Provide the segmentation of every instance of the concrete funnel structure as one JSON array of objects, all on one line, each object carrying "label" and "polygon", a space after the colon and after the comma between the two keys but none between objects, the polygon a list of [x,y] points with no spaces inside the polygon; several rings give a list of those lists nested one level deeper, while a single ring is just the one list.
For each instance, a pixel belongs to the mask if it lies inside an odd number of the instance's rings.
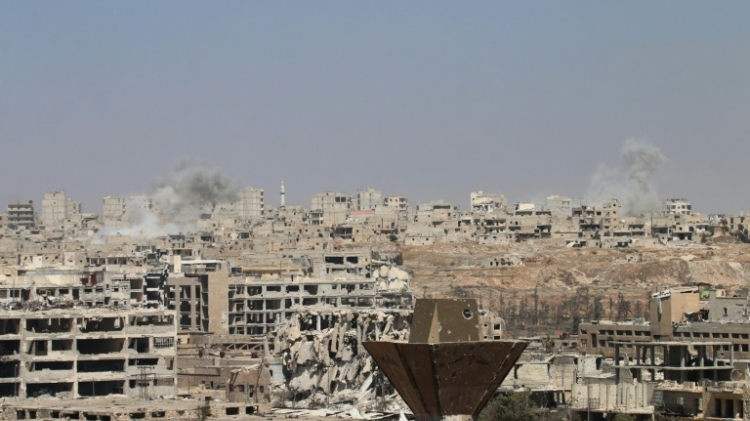
[{"label": "concrete funnel structure", "polygon": [[476,417],[508,374],[528,344],[522,341],[481,341],[480,320],[476,300],[470,299],[417,299],[411,326],[410,342],[363,342],[364,346],[410,408],[418,421],[435,421],[451,417],[467,419]]}]

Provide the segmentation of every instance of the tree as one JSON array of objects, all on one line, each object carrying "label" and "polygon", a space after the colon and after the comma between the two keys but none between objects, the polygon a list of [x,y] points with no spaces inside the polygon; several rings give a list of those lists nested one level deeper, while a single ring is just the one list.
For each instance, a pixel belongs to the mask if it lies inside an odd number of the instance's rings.
[{"label": "tree", "polygon": [[627,319],[631,312],[631,302],[625,299],[624,295],[621,291],[618,295],[617,312],[617,321],[623,321]]},{"label": "tree", "polygon": [[619,413],[614,416],[613,421],[635,421],[634,417],[628,414],[623,413]]},{"label": "tree", "polygon": [[634,317],[637,318],[642,318],[643,316],[643,312],[642,303],[640,300],[635,302]]},{"label": "tree", "polygon": [[594,311],[593,320],[601,320],[603,317],[603,306],[602,301],[603,297],[602,295],[598,295],[594,297]]},{"label": "tree", "polygon": [[484,409],[479,413],[478,421],[539,421],[538,413],[530,399],[529,393],[523,393],[514,393],[499,396],[490,401]]}]

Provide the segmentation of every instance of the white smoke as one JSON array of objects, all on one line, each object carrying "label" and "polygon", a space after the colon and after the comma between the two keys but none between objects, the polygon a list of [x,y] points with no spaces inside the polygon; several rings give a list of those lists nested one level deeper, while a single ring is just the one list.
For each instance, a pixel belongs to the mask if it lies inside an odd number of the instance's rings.
[{"label": "white smoke", "polygon": [[103,229],[91,240],[96,243],[103,243],[108,235],[121,235],[136,238],[149,238],[196,231],[195,221],[200,217],[202,208],[211,211],[216,204],[223,202],[233,202],[237,200],[242,184],[226,176],[218,169],[207,163],[201,163],[190,160],[184,160],[168,173],[152,181],[150,192],[146,195],[128,197],[127,212],[130,226],[117,229]]},{"label": "white smoke", "polygon": [[591,178],[587,196],[607,200],[614,198],[619,200],[624,214],[630,216],[641,215],[653,211],[659,210],[661,204],[659,196],[652,179],[665,157],[658,148],[650,144],[644,139],[629,138],[625,140],[620,150],[622,161],[619,167],[612,168],[601,164]]}]

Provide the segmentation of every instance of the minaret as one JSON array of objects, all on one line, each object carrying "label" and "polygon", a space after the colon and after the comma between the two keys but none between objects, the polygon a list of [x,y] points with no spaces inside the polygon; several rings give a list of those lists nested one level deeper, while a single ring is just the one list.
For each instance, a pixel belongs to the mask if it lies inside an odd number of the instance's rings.
[{"label": "minaret", "polygon": [[285,205],[285,188],[283,180],[282,179],[280,190],[280,207],[284,207]]}]

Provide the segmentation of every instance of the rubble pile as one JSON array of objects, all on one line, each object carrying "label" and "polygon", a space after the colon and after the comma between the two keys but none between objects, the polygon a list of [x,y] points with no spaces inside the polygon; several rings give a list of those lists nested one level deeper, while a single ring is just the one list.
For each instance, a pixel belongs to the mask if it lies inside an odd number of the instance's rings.
[{"label": "rubble pile", "polygon": [[298,306],[289,321],[275,332],[276,352],[283,365],[285,381],[274,384],[273,394],[278,405],[313,408],[325,402],[340,406],[351,406],[361,409],[369,409],[379,403],[400,399],[397,394],[388,387],[389,396],[383,398],[384,388],[380,387],[385,380],[370,356],[362,345],[363,341],[380,340],[408,340],[413,295],[409,287],[410,277],[407,272],[395,267],[383,266],[374,272],[378,292],[385,294],[381,298],[397,293],[401,298],[397,300],[391,298],[380,300],[383,305],[376,308],[344,309],[326,305],[311,307]]},{"label": "rubble pile", "polygon": [[378,291],[405,292],[410,291],[410,274],[406,271],[394,266],[389,266],[385,265],[374,271],[372,275],[376,281],[376,287]]}]

